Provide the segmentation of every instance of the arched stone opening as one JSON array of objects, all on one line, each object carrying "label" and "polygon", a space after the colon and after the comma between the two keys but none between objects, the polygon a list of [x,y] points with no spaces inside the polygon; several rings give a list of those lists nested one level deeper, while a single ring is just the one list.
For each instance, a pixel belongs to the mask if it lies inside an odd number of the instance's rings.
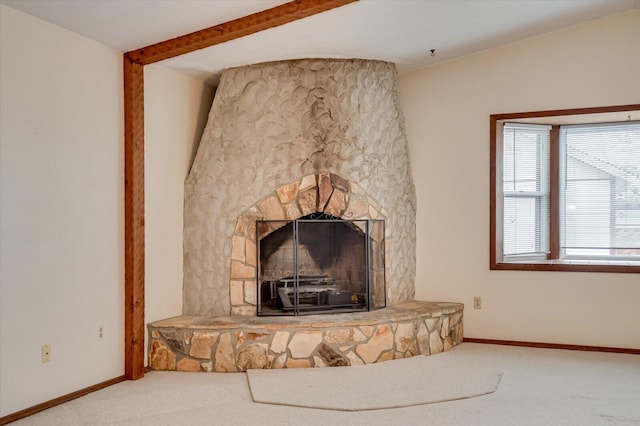
[{"label": "arched stone opening", "polygon": [[[238,217],[234,234],[232,238],[229,293],[232,315],[256,315],[257,297],[257,243],[259,238],[272,233],[289,222],[316,213],[331,215],[338,218],[350,220],[383,219],[387,222],[390,220],[388,211],[369,195],[357,184],[331,173],[320,173],[305,176],[298,180],[282,186],[272,193],[263,198]],[[377,237],[379,241],[385,240],[386,259],[390,256],[390,241],[393,237],[386,226],[386,235]],[[261,220],[276,221],[282,222],[271,222],[268,226],[263,223],[261,229],[256,229],[256,223]]]}]

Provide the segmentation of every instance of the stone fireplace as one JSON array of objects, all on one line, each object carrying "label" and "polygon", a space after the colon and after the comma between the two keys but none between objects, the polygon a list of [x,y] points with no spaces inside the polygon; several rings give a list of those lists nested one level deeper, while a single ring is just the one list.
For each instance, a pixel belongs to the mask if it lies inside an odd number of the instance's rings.
[{"label": "stone fireplace", "polygon": [[385,271],[379,281],[386,283],[386,305],[392,305],[412,300],[414,295],[415,255],[415,195],[410,173],[407,146],[399,103],[395,66],[390,63],[367,60],[306,59],[254,65],[226,70],[222,75],[205,130],[192,167],[185,184],[183,314],[188,315],[256,315],[258,302],[256,221],[293,221],[314,213],[325,214],[344,220],[385,220],[385,233],[378,241],[384,241]]},{"label": "stone fireplace", "polygon": [[[399,105],[395,65],[371,60],[303,59],[228,69],[223,73],[194,163],[185,183],[183,315],[149,324],[149,366],[156,370],[233,372],[256,368],[291,368],[360,365],[446,350],[460,343],[463,335],[463,304],[414,301],[415,251],[415,199],[402,116]],[[297,285],[307,286],[304,302],[313,307],[306,317],[286,315],[274,300],[281,291],[288,298],[289,280],[297,276]],[[289,240],[290,226],[295,227],[319,215],[339,224],[338,228],[324,227],[310,240]],[[369,274],[368,310],[358,311],[362,292],[361,282]],[[280,311],[277,316],[257,316],[265,297]],[[351,305],[348,313],[325,309],[330,299],[342,306]],[[286,266],[294,249],[298,250],[298,268]],[[328,310],[333,315],[315,315],[312,309]],[[320,247],[309,248],[310,241],[321,242]],[[270,264],[279,257],[286,265]],[[335,248],[337,242],[348,247]]]}]

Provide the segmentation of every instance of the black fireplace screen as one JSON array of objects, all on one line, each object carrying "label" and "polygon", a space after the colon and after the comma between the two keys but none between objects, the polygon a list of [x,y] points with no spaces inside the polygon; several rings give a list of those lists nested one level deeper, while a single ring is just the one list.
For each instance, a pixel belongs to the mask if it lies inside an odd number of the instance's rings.
[{"label": "black fireplace screen", "polygon": [[257,287],[258,303],[257,312],[259,316],[318,314],[366,311],[386,307],[384,220],[345,220],[319,213],[290,221],[257,221],[258,273]]}]

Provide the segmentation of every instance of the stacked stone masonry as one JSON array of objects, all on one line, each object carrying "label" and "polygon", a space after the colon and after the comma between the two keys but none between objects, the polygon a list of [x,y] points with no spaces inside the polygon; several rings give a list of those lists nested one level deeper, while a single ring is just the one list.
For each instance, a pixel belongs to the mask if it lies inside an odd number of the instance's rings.
[{"label": "stacked stone masonry", "polygon": [[[257,260],[256,221],[262,219],[281,221],[258,231],[261,238],[276,230],[278,224],[284,226],[289,221],[318,212],[349,220],[363,219],[384,219],[386,223],[385,247],[386,271],[390,270],[388,261],[391,257],[392,238],[388,212],[358,185],[331,173],[306,175],[301,180],[284,185],[258,202],[238,218],[232,240],[229,290],[232,315],[256,316],[257,295],[256,272]],[[391,299],[391,294],[387,294],[387,299]]]},{"label": "stacked stone masonry", "polygon": [[211,372],[234,372],[256,369],[298,368],[361,365],[414,356],[435,354],[450,349],[463,341],[463,304],[413,301],[366,313],[304,316],[300,317],[268,317],[222,316],[218,317],[184,316],[172,318],[149,324],[149,367],[154,370],[200,371]]}]

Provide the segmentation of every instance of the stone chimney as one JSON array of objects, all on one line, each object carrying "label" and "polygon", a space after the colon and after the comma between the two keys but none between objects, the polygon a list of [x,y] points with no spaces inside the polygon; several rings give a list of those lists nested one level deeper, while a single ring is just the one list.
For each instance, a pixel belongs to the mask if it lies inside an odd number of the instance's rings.
[{"label": "stone chimney", "polygon": [[[194,162],[185,183],[183,315],[251,314],[255,312],[256,283],[255,272],[255,219],[296,219],[309,209],[310,196],[318,211],[331,207],[331,214],[349,219],[382,217],[386,219],[387,306],[413,300],[415,284],[415,194],[410,172],[408,152],[394,65],[386,62],[356,59],[305,59],[253,65],[224,70]],[[298,192],[304,184],[307,195]],[[330,201],[335,190],[336,198]]]}]

